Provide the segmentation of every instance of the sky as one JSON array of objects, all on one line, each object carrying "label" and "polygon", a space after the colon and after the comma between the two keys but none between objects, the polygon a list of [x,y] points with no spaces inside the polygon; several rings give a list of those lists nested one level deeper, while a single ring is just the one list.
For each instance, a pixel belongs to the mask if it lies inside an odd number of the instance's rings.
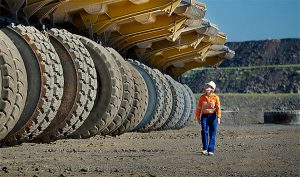
[{"label": "sky", "polygon": [[229,42],[256,40],[273,39],[292,38],[300,38],[300,0],[205,0],[197,1],[206,3],[207,11],[205,17],[211,22],[217,24],[221,32],[225,32]]}]

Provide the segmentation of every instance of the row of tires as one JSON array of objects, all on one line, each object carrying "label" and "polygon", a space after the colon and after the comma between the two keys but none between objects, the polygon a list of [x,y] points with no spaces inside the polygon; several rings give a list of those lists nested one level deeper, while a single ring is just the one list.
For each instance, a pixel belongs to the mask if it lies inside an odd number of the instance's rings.
[{"label": "row of tires", "polygon": [[125,61],[121,55],[112,48],[106,48],[87,38],[73,34],[65,30],[53,29],[42,32],[31,26],[11,25],[11,26],[0,29],[0,112],[0,145],[13,145],[25,142],[48,142],[64,138],[88,138],[95,135],[108,135],[115,136],[131,131],[146,132],[155,130],[178,129],[183,127],[195,112],[195,101],[192,91],[185,85],[179,83],[168,76],[137,61],[129,60]]}]

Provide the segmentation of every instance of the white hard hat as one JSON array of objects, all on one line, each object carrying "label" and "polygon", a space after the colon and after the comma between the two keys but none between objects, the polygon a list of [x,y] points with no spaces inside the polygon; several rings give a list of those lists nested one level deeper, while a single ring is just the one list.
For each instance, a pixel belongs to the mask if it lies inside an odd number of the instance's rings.
[{"label": "white hard hat", "polygon": [[204,84],[211,86],[214,90],[216,89],[216,85],[213,81],[211,81],[209,82]]}]

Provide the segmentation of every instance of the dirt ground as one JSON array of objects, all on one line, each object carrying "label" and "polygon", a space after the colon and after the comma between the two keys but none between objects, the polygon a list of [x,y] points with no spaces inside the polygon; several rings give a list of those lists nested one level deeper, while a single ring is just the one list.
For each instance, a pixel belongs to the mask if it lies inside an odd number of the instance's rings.
[{"label": "dirt ground", "polygon": [[116,138],[112,137],[108,137],[104,138],[99,136],[84,140],[62,140],[54,142],[50,144],[35,144],[27,143],[16,147],[0,148],[1,161],[0,162],[0,176],[104,176],[273,176],[300,176],[300,130],[298,125],[271,125],[257,124],[244,126],[220,125],[217,140],[217,145],[215,156],[205,156],[200,153],[200,136],[199,127],[195,125],[190,126],[180,130],[164,131],[145,133],[128,133]]}]

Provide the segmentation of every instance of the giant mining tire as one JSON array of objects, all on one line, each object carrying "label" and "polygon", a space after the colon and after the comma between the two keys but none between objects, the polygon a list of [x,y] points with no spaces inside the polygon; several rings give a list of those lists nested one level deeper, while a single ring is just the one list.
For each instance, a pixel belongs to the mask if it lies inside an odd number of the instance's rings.
[{"label": "giant mining tire", "polygon": [[150,129],[151,130],[156,130],[160,128],[161,128],[161,126],[165,124],[168,119],[170,115],[172,110],[173,100],[172,93],[170,85],[165,77],[159,70],[155,69],[154,70],[154,71],[159,77],[163,84],[164,98],[164,103],[163,112],[160,118]]},{"label": "giant mining tire", "polygon": [[176,124],[174,127],[175,129],[179,129],[183,127],[184,125],[188,120],[190,116],[192,105],[191,106],[192,102],[190,96],[186,88],[181,84],[179,84],[179,85],[182,90],[184,97],[184,110],[182,115],[180,119]]},{"label": "giant mining tire", "polygon": [[13,129],[4,140],[8,144],[13,144],[33,138],[37,136],[47,128],[55,116],[60,105],[63,92],[63,73],[61,64],[57,55],[53,47],[48,38],[35,28],[19,25],[11,28],[4,28],[3,32],[13,41],[21,55],[24,62],[27,74],[27,79],[29,87],[27,94],[27,99],[22,113],[19,120]]},{"label": "giant mining tire", "polygon": [[134,97],[133,104],[130,111],[128,115],[122,124],[119,128],[110,134],[114,136],[123,134],[123,133],[131,131],[139,124],[146,113],[148,105],[148,89],[146,83],[141,75],[132,65],[127,62],[126,62],[131,71],[134,81]]},{"label": "giant mining tire", "polygon": [[170,129],[174,128],[174,127],[181,117],[183,113],[184,109],[184,97],[182,92],[178,85],[180,83],[178,83],[168,75],[165,75],[171,87],[172,94],[173,98],[173,104],[171,114],[166,122],[161,128],[163,130]]},{"label": "giant mining tire", "polygon": [[89,52],[94,62],[96,68],[98,80],[98,86],[97,97],[95,101],[95,104],[90,114],[83,124],[69,137],[74,138],[88,138],[97,134],[100,134],[102,130],[108,126],[113,120],[115,116],[116,116],[121,105],[122,96],[123,92],[122,77],[119,68],[117,64],[110,54],[104,47],[89,39],[84,37],[80,37],[80,40],[85,46]]},{"label": "giant mining tire", "polygon": [[196,109],[197,108],[196,99],[192,91],[188,86],[184,84],[184,86],[187,90],[189,94],[191,102],[191,109],[190,113],[189,118],[185,124],[183,125],[184,127],[187,123],[187,122],[191,121],[191,119],[195,117]]},{"label": "giant mining tire", "polygon": [[264,123],[284,124],[291,124],[293,125],[300,124],[300,110],[287,110],[285,111],[274,111],[264,112]]},{"label": "giant mining tire", "polygon": [[96,96],[97,88],[97,79],[95,67],[91,57],[89,53],[82,43],[79,41],[78,37],[65,30],[52,29],[47,32],[47,34],[59,57],[63,68],[64,82],[65,82],[61,105],[55,117],[49,126],[36,140],[46,142],[65,137],[69,134],[73,133],[78,127],[80,127],[88,116],[93,107]]},{"label": "giant mining tire", "polygon": [[148,91],[148,104],[147,111],[145,115],[141,121],[133,130],[134,131],[143,131],[141,132],[149,131],[149,128],[153,126],[159,119],[161,116],[163,110],[164,98],[162,87],[162,82],[159,78],[158,76],[152,69],[145,65],[135,60],[128,60],[139,72],[143,77],[147,85]]},{"label": "giant mining tire", "polygon": [[27,76],[25,67],[23,61],[19,52],[16,47],[8,37],[0,30],[0,141],[10,132],[15,125],[19,119],[24,107],[27,96]]},{"label": "giant mining tire", "polygon": [[116,62],[118,66],[122,76],[123,91],[121,105],[116,116],[114,118],[112,122],[106,127],[101,131],[101,135],[107,135],[113,132],[114,131],[123,124],[130,112],[131,108],[133,104],[134,94],[134,82],[133,77],[131,71],[129,67],[126,63],[127,63],[119,53],[112,48],[106,48]]}]

